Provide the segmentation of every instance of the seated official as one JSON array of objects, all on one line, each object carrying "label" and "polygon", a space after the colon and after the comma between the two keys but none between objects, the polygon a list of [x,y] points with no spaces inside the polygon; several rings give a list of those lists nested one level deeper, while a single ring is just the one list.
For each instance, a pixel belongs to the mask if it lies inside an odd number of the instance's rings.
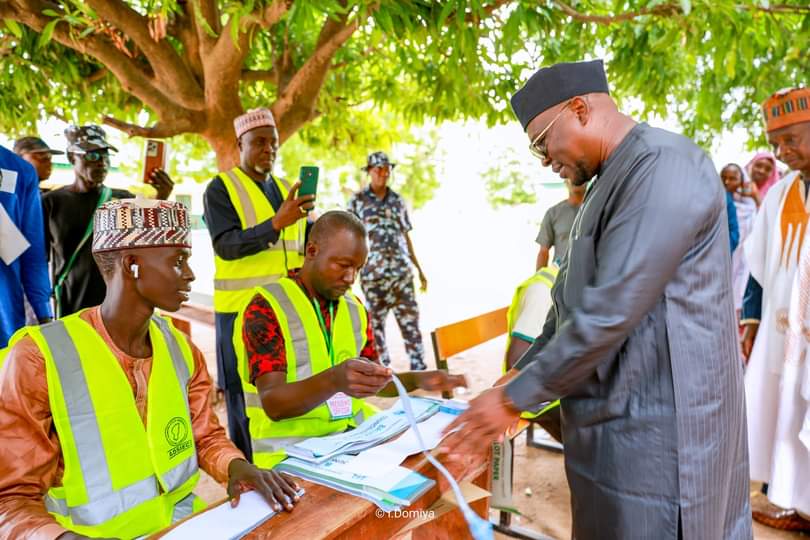
[{"label": "seated official", "polygon": [[[235,344],[248,414],[254,463],[268,468],[285,458],[285,447],[307,438],[353,429],[377,410],[361,398],[372,396],[397,396],[390,370],[379,363],[366,310],[350,290],[368,254],[365,226],[353,215],[343,211],[329,211],[315,222],[307,242],[303,267],[275,283],[256,289],[256,294],[237,319],[235,335],[244,338]],[[448,375],[445,371],[416,371],[397,374],[408,390],[448,391],[467,384],[463,375]]]},{"label": "seated official", "polygon": [[[514,378],[526,365],[531,357],[523,355],[535,341],[540,347],[547,342],[554,329],[543,325],[551,304],[549,292],[557,279],[558,269],[553,266],[547,266],[539,269],[536,273],[518,286],[507,314],[507,345],[504,363],[504,375],[492,386],[499,386]],[[521,414],[522,418],[529,419],[538,424],[558,442],[562,443],[561,420],[559,401],[555,401],[553,405],[544,408],[539,412],[526,411]],[[538,337],[532,337],[541,327],[543,331]]]},{"label": "seated official", "polygon": [[295,484],[275,472],[261,470],[248,463],[226,436],[209,403],[211,383],[201,351],[166,318],[155,315],[155,308],[175,312],[187,299],[194,276],[188,265],[190,246],[187,209],[178,203],[132,199],[107,202],[96,211],[92,252],[107,286],[104,303],[42,326],[25,328],[13,335],[0,376],[0,522],[0,538],[35,539],[105,537],[129,539],[153,534],[204,507],[204,502],[193,494],[202,468],[216,480],[228,484],[228,492],[236,504],[240,492],[254,487],[279,511],[282,500],[289,511],[295,499]]}]

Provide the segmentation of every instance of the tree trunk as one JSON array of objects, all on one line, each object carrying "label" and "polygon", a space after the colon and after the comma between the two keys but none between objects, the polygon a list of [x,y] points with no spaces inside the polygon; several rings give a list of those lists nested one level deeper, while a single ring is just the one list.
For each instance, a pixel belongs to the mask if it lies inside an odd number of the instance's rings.
[{"label": "tree trunk", "polygon": [[217,158],[217,165],[220,171],[225,171],[230,169],[239,164],[240,159],[237,145],[233,129],[220,129],[208,129],[201,134],[210,145]]}]

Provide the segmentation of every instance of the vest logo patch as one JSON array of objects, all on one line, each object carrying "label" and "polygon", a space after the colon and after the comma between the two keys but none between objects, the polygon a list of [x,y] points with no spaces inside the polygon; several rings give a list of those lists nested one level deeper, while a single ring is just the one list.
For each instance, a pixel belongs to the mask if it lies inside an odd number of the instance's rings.
[{"label": "vest logo patch", "polygon": [[171,447],[168,451],[168,455],[170,459],[175,457],[182,452],[192,447],[192,441],[188,439],[189,431],[189,427],[186,421],[180,417],[173,417],[167,424],[164,433],[166,440]]}]

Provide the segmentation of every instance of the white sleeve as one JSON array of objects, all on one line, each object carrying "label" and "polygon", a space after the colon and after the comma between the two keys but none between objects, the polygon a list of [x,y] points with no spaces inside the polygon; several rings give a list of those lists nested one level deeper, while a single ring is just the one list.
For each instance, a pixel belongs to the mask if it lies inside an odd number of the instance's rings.
[{"label": "white sleeve", "polygon": [[511,332],[511,336],[520,338],[526,341],[531,341],[541,333],[546,316],[551,305],[551,300],[550,289],[544,283],[533,283],[526,291],[517,307],[517,316]]}]

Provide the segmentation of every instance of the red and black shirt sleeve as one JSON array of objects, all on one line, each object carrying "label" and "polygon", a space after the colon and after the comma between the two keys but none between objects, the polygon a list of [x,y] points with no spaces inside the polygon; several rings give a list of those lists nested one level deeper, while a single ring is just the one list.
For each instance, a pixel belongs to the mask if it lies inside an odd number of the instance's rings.
[{"label": "red and black shirt sleeve", "polygon": [[255,385],[255,380],[266,373],[275,372],[287,373],[287,362],[284,339],[280,325],[273,309],[265,298],[260,293],[253,297],[245,312],[242,332],[248,361],[251,383]]},{"label": "red and black shirt sleeve", "polygon": [[376,363],[380,363],[378,353],[376,349],[374,337],[372,329],[370,317],[368,317],[366,328],[366,344],[360,353],[360,357],[364,357]]},{"label": "red and black shirt sleeve", "polygon": [[[253,297],[245,312],[242,332],[248,360],[251,384],[255,384],[256,379],[267,373],[274,372],[287,373],[287,362],[284,337],[280,325],[273,309],[269,303],[260,293]],[[370,318],[365,327],[366,343],[359,355],[379,364],[379,357],[375,344]],[[319,298],[318,305],[328,330],[332,323],[329,315],[328,302]],[[293,273],[291,277],[298,277]]]}]

